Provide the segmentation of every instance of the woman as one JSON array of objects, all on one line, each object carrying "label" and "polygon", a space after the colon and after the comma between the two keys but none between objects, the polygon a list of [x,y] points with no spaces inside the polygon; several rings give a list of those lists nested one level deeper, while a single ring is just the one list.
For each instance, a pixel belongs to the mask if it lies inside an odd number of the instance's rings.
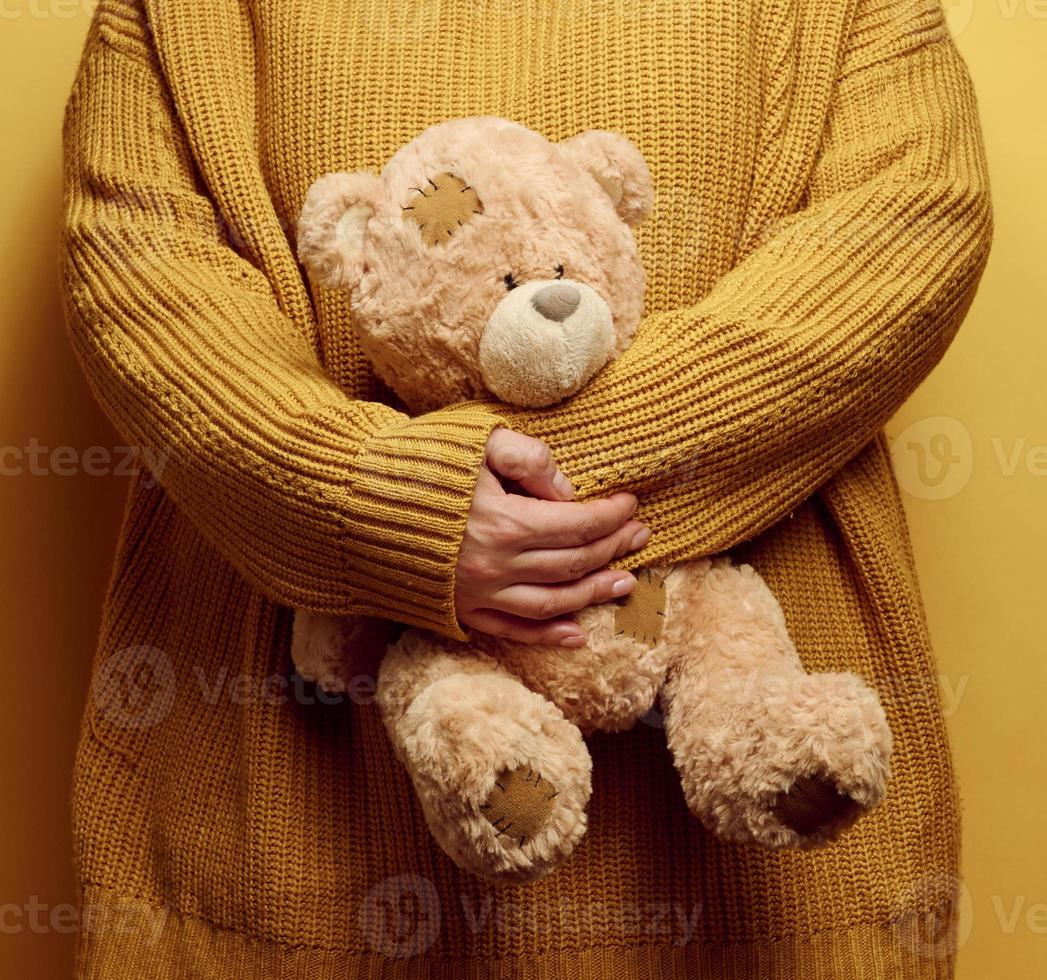
[{"label": "woman", "polygon": [[[674,976],[808,978],[949,977],[958,831],[952,775],[926,628],[882,426],[941,356],[968,306],[990,247],[991,213],[973,93],[936,1],[897,0],[763,4],[635,0],[382,2],[101,0],[68,109],[65,284],[73,341],[97,395],[121,431],[156,462],[131,489],[78,759],[74,809],[85,916],[80,962],[82,976]],[[895,739],[889,800],[836,845],[818,852],[773,853],[718,843],[688,817],[657,725],[593,741],[594,790],[587,843],[556,875],[527,888],[492,887],[461,874],[433,847],[370,704],[324,706],[288,680],[291,607],[370,615],[461,636],[463,626],[578,644],[569,611],[610,597],[618,566],[695,557],[727,549],[758,567],[781,602],[808,668],[857,670],[881,690]],[[531,413],[482,401],[410,419],[389,405],[353,341],[342,296],[305,287],[289,232],[309,182],[328,170],[378,168],[400,144],[440,118],[488,113],[511,117],[555,140],[593,126],[623,132],[641,146],[656,180],[656,213],[638,234],[650,285],[638,341],[566,406]],[[520,514],[492,474],[514,466],[565,531],[560,548],[536,561],[539,527],[518,521],[511,541],[489,532]],[[580,545],[587,573],[573,586],[566,570]],[[583,503],[571,503],[544,444]],[[536,619],[551,593],[561,616]]]}]

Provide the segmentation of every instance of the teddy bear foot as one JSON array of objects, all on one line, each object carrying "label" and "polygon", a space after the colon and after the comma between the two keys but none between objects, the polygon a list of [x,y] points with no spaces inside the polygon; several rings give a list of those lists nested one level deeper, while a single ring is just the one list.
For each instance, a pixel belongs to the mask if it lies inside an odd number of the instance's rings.
[{"label": "teddy bear foot", "polygon": [[847,673],[749,679],[730,694],[730,681],[721,688],[717,718],[695,719],[667,716],[667,729],[690,808],[708,827],[727,839],[773,847],[814,847],[831,841],[882,800],[885,795],[891,739],[883,710],[873,691],[858,677]]},{"label": "teddy bear foot", "polygon": [[586,808],[591,790],[591,760],[580,733],[555,706],[507,675],[466,673],[444,677],[429,686],[413,702],[398,725],[401,747],[431,831],[443,850],[463,869],[489,879],[523,882],[547,875],[572,852],[586,831]]}]

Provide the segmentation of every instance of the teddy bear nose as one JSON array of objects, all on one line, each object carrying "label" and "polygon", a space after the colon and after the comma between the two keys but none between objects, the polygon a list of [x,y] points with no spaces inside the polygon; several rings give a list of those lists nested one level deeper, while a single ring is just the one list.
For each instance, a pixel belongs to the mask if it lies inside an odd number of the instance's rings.
[{"label": "teddy bear nose", "polygon": [[531,303],[536,311],[550,321],[561,322],[568,318],[579,306],[581,298],[579,290],[574,286],[563,283],[552,283],[536,291],[531,298]]}]

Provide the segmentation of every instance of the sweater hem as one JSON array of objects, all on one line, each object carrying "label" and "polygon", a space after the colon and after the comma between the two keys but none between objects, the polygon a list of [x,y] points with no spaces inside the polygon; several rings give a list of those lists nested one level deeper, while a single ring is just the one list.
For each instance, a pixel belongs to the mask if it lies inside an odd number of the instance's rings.
[{"label": "sweater hem", "polygon": [[951,906],[908,911],[890,923],[863,923],[844,928],[778,938],[758,938],[728,943],[667,938],[665,943],[624,944],[574,949],[457,955],[430,950],[439,937],[423,919],[412,934],[391,928],[388,935],[367,936],[368,950],[343,950],[260,938],[124,894],[104,885],[84,885],[76,973],[81,980],[117,980],[151,975],[169,978],[309,978],[313,980],[482,980],[659,976],[660,980],[699,977],[712,980],[952,980],[955,950],[950,938]]}]

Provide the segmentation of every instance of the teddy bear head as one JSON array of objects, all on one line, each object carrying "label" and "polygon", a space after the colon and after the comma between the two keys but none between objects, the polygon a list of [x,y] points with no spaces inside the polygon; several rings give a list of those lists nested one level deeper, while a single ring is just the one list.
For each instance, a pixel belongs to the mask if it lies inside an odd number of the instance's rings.
[{"label": "teddy bear head", "polygon": [[643,310],[644,275],[632,229],[650,213],[653,194],[651,176],[639,150],[623,136],[593,129],[555,143],[512,121],[485,116],[445,121],[427,129],[392,155],[379,176],[369,172],[327,174],[310,186],[298,222],[298,253],[313,282],[323,287],[351,291],[351,324],[378,373],[412,411],[426,411],[466,399],[491,395],[520,406],[550,406],[578,391],[597,371],[629,345]]}]

